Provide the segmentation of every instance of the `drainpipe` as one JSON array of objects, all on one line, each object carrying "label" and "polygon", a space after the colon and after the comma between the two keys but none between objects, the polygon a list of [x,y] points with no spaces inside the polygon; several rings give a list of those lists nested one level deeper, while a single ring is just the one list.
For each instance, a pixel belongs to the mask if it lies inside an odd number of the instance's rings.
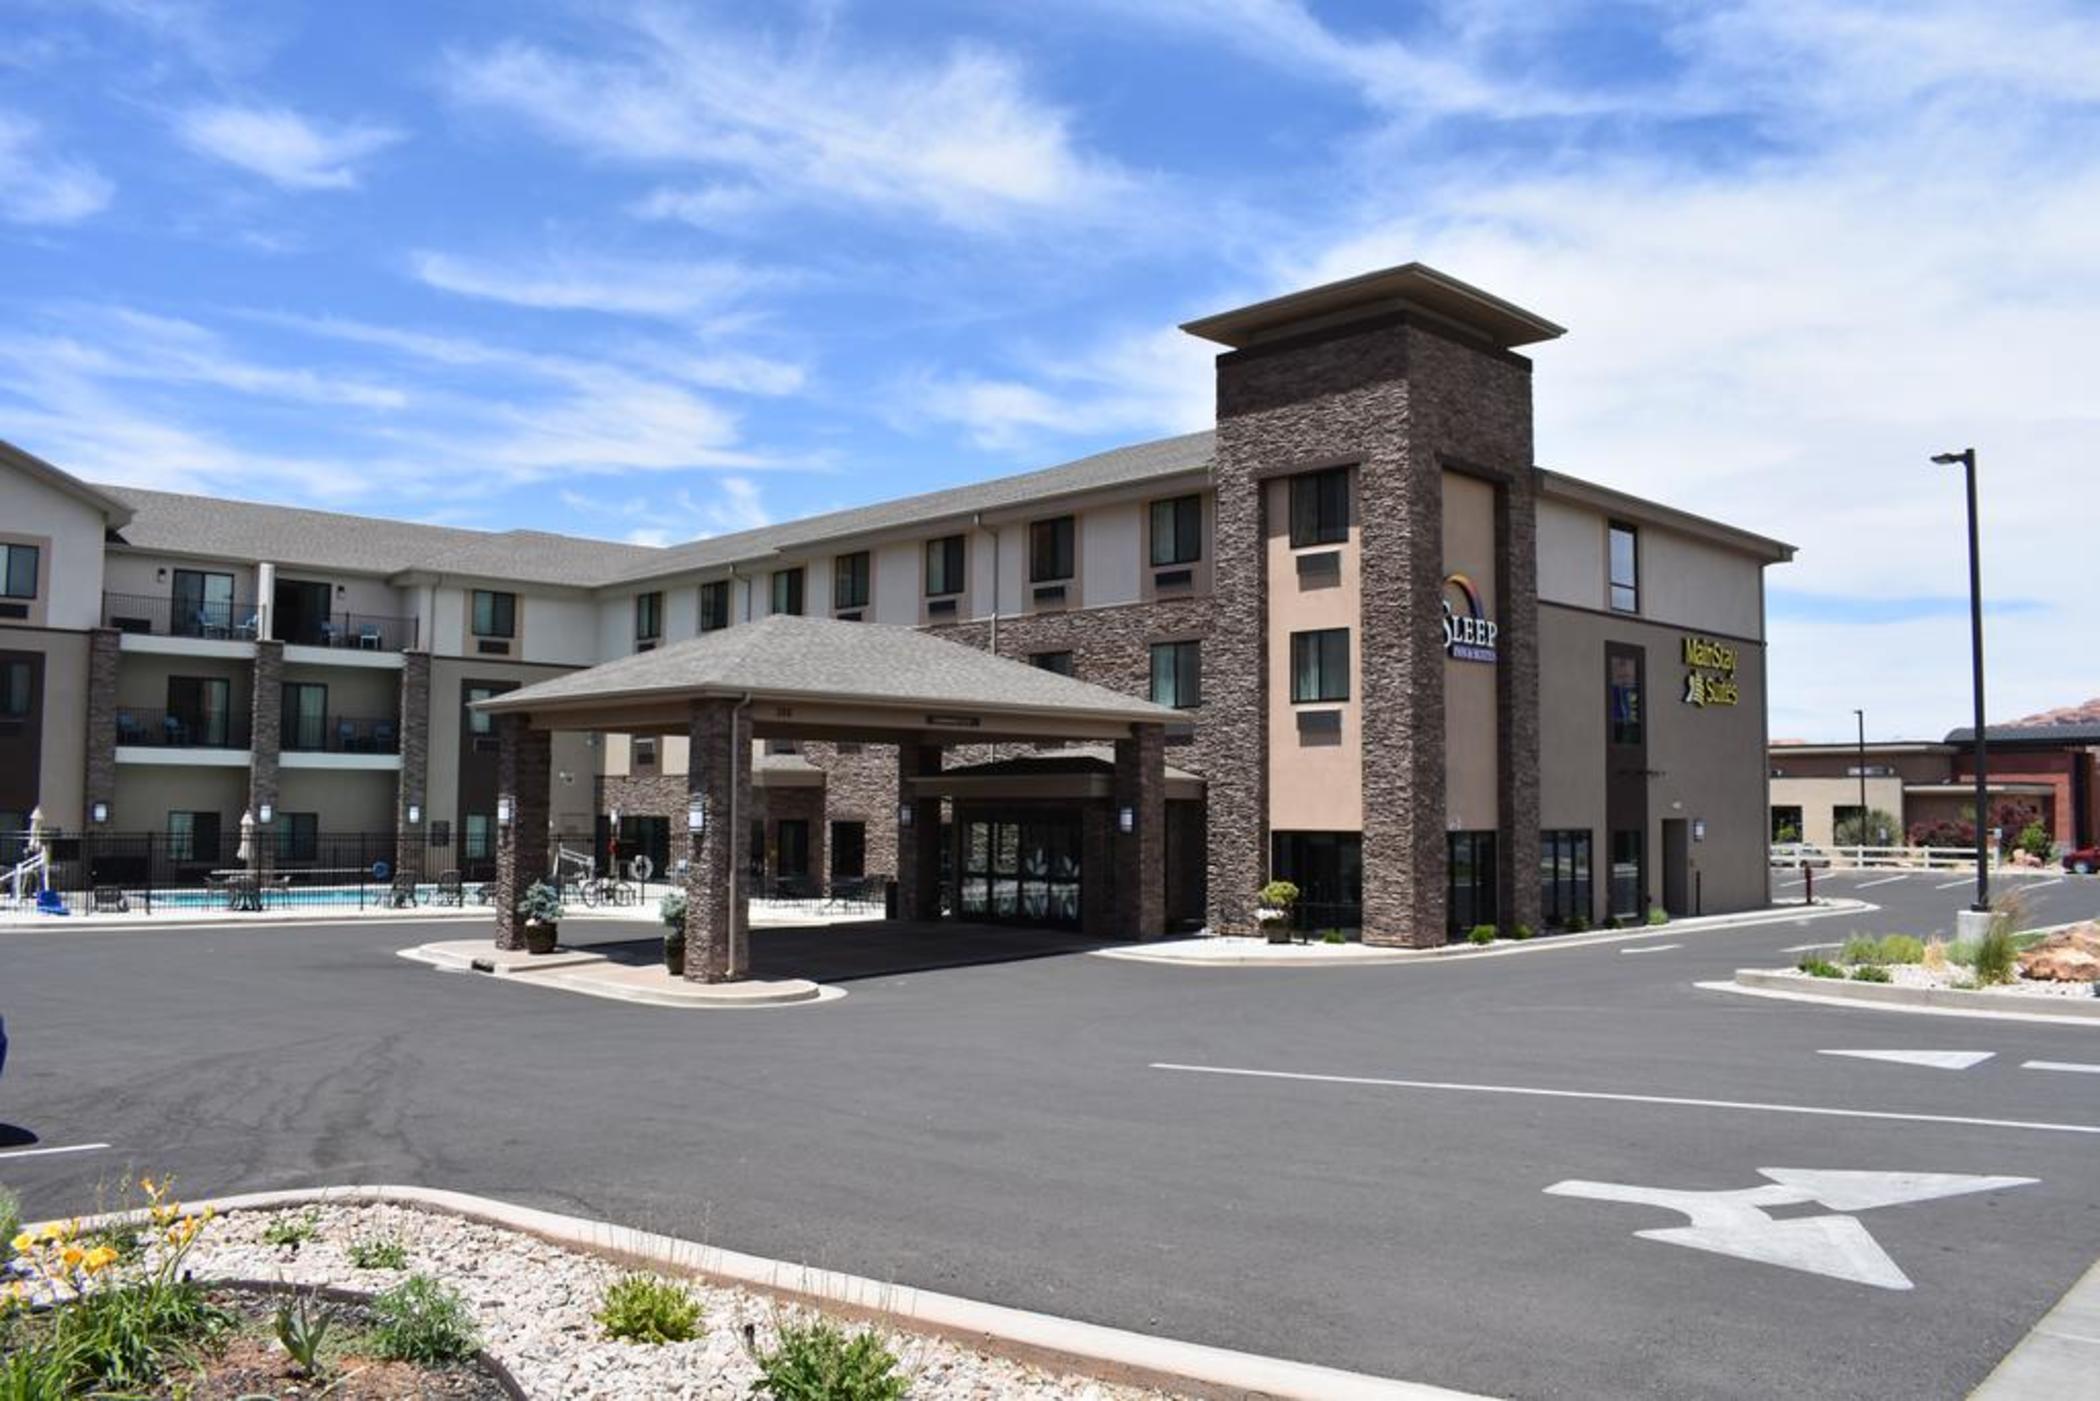
[{"label": "drainpipe", "polygon": [[998,655],[999,618],[1001,606],[1000,590],[1001,586],[1000,533],[996,527],[986,530],[981,512],[973,513],[973,528],[990,535],[992,544],[993,588],[992,592],[989,649],[994,656]]}]

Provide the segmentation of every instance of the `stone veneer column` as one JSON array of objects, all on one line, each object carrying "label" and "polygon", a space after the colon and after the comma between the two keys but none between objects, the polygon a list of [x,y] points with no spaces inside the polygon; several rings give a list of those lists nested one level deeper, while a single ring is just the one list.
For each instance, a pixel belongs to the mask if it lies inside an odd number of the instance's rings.
[{"label": "stone veneer column", "polygon": [[900,812],[908,802],[912,812],[911,825],[898,824],[896,835],[900,919],[911,921],[936,920],[940,915],[940,841],[941,803],[939,798],[913,798],[909,779],[941,772],[944,753],[939,745],[898,744],[897,804]]},{"label": "stone veneer column", "polygon": [[[412,898],[422,875],[427,848],[429,735],[431,663],[429,652],[406,651],[399,686],[398,730],[401,765],[397,784],[394,889],[397,901]],[[414,821],[409,817],[411,806],[418,810]]]},{"label": "stone veneer column", "polygon": [[728,700],[699,700],[692,704],[689,735],[688,804],[698,803],[705,814],[704,826],[695,838],[686,879],[687,906],[685,978],[699,982],[720,984],[748,976],[748,831],[752,810],[750,721],[747,713]]},{"label": "stone veneer column", "polygon": [[524,919],[516,907],[526,887],[546,874],[549,852],[551,733],[531,729],[526,715],[505,714],[495,717],[499,741],[497,790],[499,815],[508,799],[510,822],[498,822],[496,861],[496,944],[499,949],[514,950],[524,947]]},{"label": "stone veneer column", "polygon": [[[1166,931],[1164,727],[1153,724],[1134,725],[1134,736],[1114,742],[1112,841],[1115,854],[1116,924],[1118,936],[1133,940],[1155,939]],[[1120,810],[1131,807],[1135,816],[1134,832],[1120,831]]]},{"label": "stone veneer column", "polygon": [[1535,474],[1521,470],[1497,490],[1497,603],[1502,616],[1498,640],[1498,785],[1499,835],[1498,906],[1505,929],[1522,923],[1537,932],[1542,920],[1539,878],[1541,823],[1540,652],[1538,632]]},{"label": "stone veneer column", "polygon": [[[283,658],[284,643],[266,639],[257,641],[250,715],[250,776],[248,811],[255,816],[255,851],[251,867],[267,870],[273,866],[276,847],[274,836],[278,808],[281,741]],[[272,809],[272,821],[265,826],[261,811],[266,804]]]},{"label": "stone veneer column", "polygon": [[[1517,665],[1501,680],[1504,881],[1537,869],[1535,562],[1530,536],[1531,417],[1529,363],[1519,356],[1415,323],[1408,313],[1382,312],[1223,354],[1218,358],[1217,557],[1233,566],[1218,570],[1217,623],[1205,657],[1206,727],[1218,753],[1236,756],[1209,775],[1210,924],[1219,933],[1251,933],[1253,898],[1267,870],[1267,695],[1265,529],[1261,490],[1267,478],[1347,463],[1355,468],[1363,607],[1355,633],[1362,674],[1364,937],[1366,943],[1436,945],[1446,941],[1445,660],[1441,652],[1442,474],[1446,465],[1481,474],[1509,486],[1510,522],[1500,533],[1511,561],[1502,569],[1504,632]],[[1511,912],[1536,907],[1509,884]]]},{"label": "stone veneer column", "polygon": [[95,806],[98,802],[107,805],[110,827],[116,827],[123,819],[116,809],[116,701],[121,650],[121,634],[115,629],[100,627],[90,630],[87,686],[83,825],[92,826]]}]

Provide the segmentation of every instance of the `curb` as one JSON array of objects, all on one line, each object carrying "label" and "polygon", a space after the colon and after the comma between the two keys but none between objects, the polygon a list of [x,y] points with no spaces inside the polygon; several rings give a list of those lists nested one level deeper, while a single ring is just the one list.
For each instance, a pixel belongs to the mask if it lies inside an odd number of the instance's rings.
[{"label": "curb", "polygon": [[2035,1398],[2068,1397],[2086,1394],[2100,1368],[2100,1264],[2093,1265],[2002,1360],[1970,1396],[1971,1401],[2031,1401]]},{"label": "curb", "polygon": [[719,991],[701,991],[710,985],[698,984],[695,990],[669,993],[597,983],[578,971],[603,961],[602,955],[588,959],[576,956],[516,972],[507,966],[482,967],[479,960],[465,959],[430,944],[395,951],[398,957],[449,972],[478,972],[509,983],[547,988],[631,1004],[690,1010],[776,1009],[833,1001],[846,996],[845,990],[798,979],[785,981],[792,985],[760,991],[731,991],[749,984],[724,984]]},{"label": "curb", "polygon": [[2007,1005],[2015,999],[1988,993],[1954,989],[1909,988],[1826,979],[1810,979],[1790,973],[1744,969],[1736,972],[1732,981],[1697,982],[1697,988],[1832,1006],[1867,1006],[1878,1010],[1989,1018],[2087,1027],[2100,1026],[2100,998],[2024,999],[2020,1000],[2063,1004],[2051,1010],[2027,1010]]},{"label": "curb", "polygon": [[[1101,1379],[1243,1401],[1484,1401],[1471,1393],[1153,1336],[736,1252],[605,1222],[563,1215],[462,1192],[402,1185],[358,1185],[323,1189],[267,1191],[186,1202],[185,1207],[225,1212],[342,1204],[409,1205],[529,1235],[556,1245],[626,1263],[685,1273],[895,1324],[906,1331],[933,1333],[995,1354]],[[138,1211],[78,1218],[89,1229],[142,1215]]]},{"label": "curb", "polygon": [[1454,943],[1428,948],[1396,948],[1338,954],[1311,954],[1301,957],[1264,957],[1256,955],[1180,956],[1148,952],[1143,944],[1088,950],[1090,956],[1162,966],[1202,968],[1246,968],[1303,969],[1329,967],[1403,966],[1411,964],[1505,956],[1725,930],[1785,921],[1794,923],[1879,909],[1869,901],[1846,898],[1818,902],[1815,907],[1781,907],[1723,915],[1687,918],[1635,929],[1590,931],[1580,934],[1540,935],[1528,940],[1497,940],[1485,945]]}]

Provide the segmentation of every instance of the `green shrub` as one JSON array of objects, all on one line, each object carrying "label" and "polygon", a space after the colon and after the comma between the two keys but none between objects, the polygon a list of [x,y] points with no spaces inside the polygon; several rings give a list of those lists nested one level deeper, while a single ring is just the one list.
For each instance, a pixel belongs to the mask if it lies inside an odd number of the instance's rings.
[{"label": "green shrub", "polygon": [[1495,940],[1497,932],[1495,926],[1491,924],[1479,924],[1472,927],[1467,936],[1470,942],[1476,945],[1485,945]]},{"label": "green shrub", "polygon": [[378,1321],[372,1335],[379,1354],[386,1359],[412,1362],[427,1366],[466,1360],[479,1348],[479,1334],[465,1299],[454,1289],[426,1275],[418,1274],[375,1297],[370,1308]]},{"label": "green shrub", "polygon": [[350,1244],[347,1253],[353,1267],[362,1270],[404,1270],[408,1264],[408,1252],[405,1243],[396,1237],[369,1236],[357,1239]]},{"label": "green shrub", "polygon": [[320,1354],[332,1321],[331,1315],[310,1297],[288,1298],[280,1302],[274,1314],[273,1331],[280,1345],[308,1378],[319,1378],[325,1369]]},{"label": "green shrub", "polygon": [[0,1401],[63,1401],[80,1393],[77,1383],[78,1364],[74,1352],[53,1341],[16,1344],[0,1330],[0,1340],[10,1344],[0,1351]]},{"label": "green shrub", "polygon": [[1323,932],[1321,936],[1321,942],[1328,944],[1344,944],[1348,942],[1346,934],[1341,929],[1330,929]]},{"label": "green shrub", "polygon": [[1518,940],[1528,940],[1534,936],[1534,929],[1526,923],[1517,923],[1511,933],[1511,938]]},{"label": "green shrub", "polygon": [[1813,977],[1837,979],[1843,979],[1846,975],[1842,969],[1825,959],[1812,955],[1805,955],[1797,965],[1797,969]]},{"label": "green shrub", "polygon": [[1994,921],[1990,930],[1977,941],[1973,965],[1978,984],[1984,987],[2013,981],[2018,948],[2007,921]]},{"label": "green shrub", "polygon": [[609,1338],[652,1344],[688,1341],[696,1335],[703,1309],[685,1285],[651,1274],[630,1272],[613,1281],[604,1291],[597,1317]]},{"label": "green shrub", "polygon": [[1590,927],[1589,920],[1583,914],[1577,913],[1569,916],[1564,927],[1567,933],[1578,933],[1587,932]]},{"label": "green shrub", "polygon": [[[659,920],[670,931],[674,931],[681,940],[685,932],[687,907],[687,893],[683,890],[673,890],[662,896],[659,905]],[[666,939],[670,939],[673,935],[667,932]]]},{"label": "green shrub", "polygon": [[21,1217],[19,1200],[13,1192],[4,1187],[0,1187],[0,1263],[10,1259],[14,1252],[10,1243],[20,1230]]},{"label": "green shrub", "polygon": [[170,1361],[194,1344],[213,1339],[232,1325],[231,1316],[211,1303],[193,1281],[162,1275],[123,1287],[92,1290],[54,1315],[52,1343],[71,1358],[74,1376],[90,1384],[80,1390],[95,1393],[145,1391],[159,1379]]},{"label": "green shrub", "polygon": [[1922,940],[1909,935],[1891,934],[1878,938],[1868,935],[1855,935],[1847,939],[1839,956],[1840,961],[1851,964],[1919,964],[1924,961],[1925,947]]},{"label": "green shrub", "polygon": [[559,894],[555,887],[543,881],[534,881],[523,893],[517,904],[517,911],[529,921],[536,921],[543,924],[554,924],[559,922],[564,913]]},{"label": "green shrub", "polygon": [[2016,848],[2045,861],[2053,854],[2053,843],[2046,828],[2038,819],[2028,823],[2020,832],[2015,842]]},{"label": "green shrub", "polygon": [[1851,980],[1870,983],[1890,983],[1893,978],[1886,967],[1878,964],[1863,964],[1852,968]]},{"label": "green shrub", "polygon": [[264,1243],[271,1246],[289,1248],[295,1251],[304,1244],[319,1237],[319,1215],[316,1209],[310,1209],[299,1216],[280,1215],[269,1223],[263,1233]]},{"label": "green shrub", "polygon": [[1289,881],[1273,880],[1263,886],[1257,896],[1257,904],[1264,908],[1286,910],[1293,908],[1301,897],[1300,887]]},{"label": "green shrub", "polygon": [[1665,925],[1669,922],[1670,916],[1664,909],[1658,907],[1649,909],[1647,916],[1647,924],[1651,926],[1658,926]]},{"label": "green shrub", "polygon": [[770,1351],[753,1350],[752,1356],[763,1376],[752,1386],[752,1393],[780,1401],[902,1401],[909,1389],[910,1379],[898,1373],[898,1360],[872,1333],[850,1334],[829,1319],[781,1323],[777,1345]]}]

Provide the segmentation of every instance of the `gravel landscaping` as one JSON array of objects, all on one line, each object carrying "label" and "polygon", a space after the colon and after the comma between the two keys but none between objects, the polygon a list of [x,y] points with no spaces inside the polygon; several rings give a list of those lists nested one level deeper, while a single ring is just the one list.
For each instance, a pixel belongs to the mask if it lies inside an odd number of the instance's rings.
[{"label": "gravel landscaping", "polygon": [[[776,1339],[776,1321],[795,1316],[790,1306],[746,1290],[688,1281],[703,1310],[699,1334],[688,1342],[645,1344],[609,1340],[597,1318],[605,1288],[626,1271],[612,1262],[505,1230],[438,1213],[391,1205],[344,1205],[275,1212],[236,1211],[215,1219],[196,1244],[190,1263],[199,1278],[223,1277],[333,1285],[376,1293],[420,1271],[459,1289],[473,1310],[485,1346],[534,1398],[654,1398],[719,1401],[749,1397],[761,1371],[747,1352],[746,1329],[762,1350]],[[910,1397],[979,1401],[1007,1398],[1071,1398],[1075,1401],[1139,1401],[1167,1394],[1060,1374],[972,1350],[947,1340],[884,1330],[881,1335],[911,1380]],[[350,1257],[354,1244],[395,1241],[405,1247],[406,1267],[358,1269]],[[311,1222],[312,1235],[295,1246],[266,1242],[274,1222]]]}]

